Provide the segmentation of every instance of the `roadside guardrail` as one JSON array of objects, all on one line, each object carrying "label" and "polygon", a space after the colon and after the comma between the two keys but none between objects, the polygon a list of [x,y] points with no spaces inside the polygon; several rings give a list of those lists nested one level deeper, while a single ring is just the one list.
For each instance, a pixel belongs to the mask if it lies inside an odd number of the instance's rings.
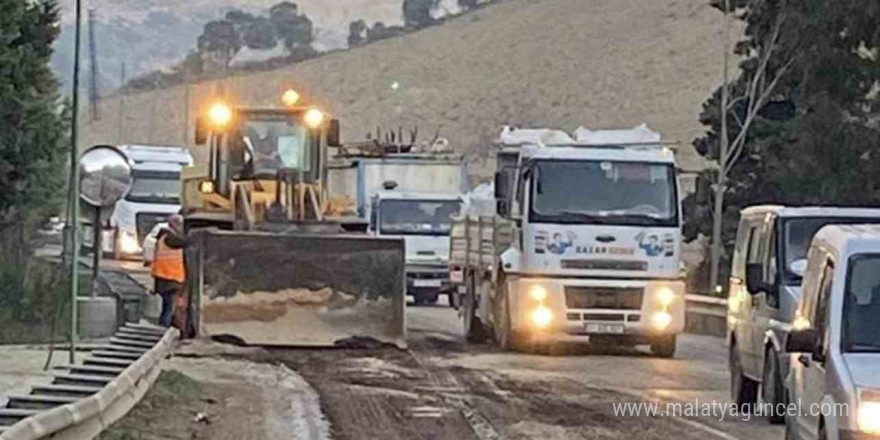
[{"label": "roadside guardrail", "polygon": [[108,344],[99,347],[84,358],[81,364],[62,366],[51,384],[34,386],[29,395],[9,396],[5,409],[0,407],[0,440],[91,439],[122,417],[140,400],[161,372],[161,361],[169,355],[179,334],[177,329],[166,329],[148,325],[128,324],[120,328]]},{"label": "roadside guardrail", "polygon": [[685,294],[686,312],[686,325],[685,329],[686,333],[702,334],[722,337],[726,335],[727,317],[727,299],[695,294]]}]

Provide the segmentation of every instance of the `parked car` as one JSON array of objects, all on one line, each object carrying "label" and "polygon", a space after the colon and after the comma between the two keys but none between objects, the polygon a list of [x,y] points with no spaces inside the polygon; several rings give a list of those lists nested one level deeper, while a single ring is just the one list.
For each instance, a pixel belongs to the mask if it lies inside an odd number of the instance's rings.
[{"label": "parked car", "polygon": [[145,266],[150,266],[154,258],[155,249],[158,235],[161,229],[169,227],[167,222],[162,222],[156,224],[145,238],[143,244],[143,260]]},{"label": "parked car", "polygon": [[[783,382],[788,370],[788,357],[784,355],[784,342],[791,325],[796,302],[800,298],[801,278],[806,267],[806,256],[812,236],[822,227],[829,224],[880,223],[880,209],[812,207],[755,206],[742,210],[732,262],[729,288],[728,333],[730,379],[732,398],[740,405],[753,404],[758,401],[759,389],[763,401],[776,405],[784,402]],[[782,423],[784,418],[775,412],[769,418],[772,423]]]},{"label": "parked car", "polygon": [[799,402],[799,410],[786,412],[786,438],[791,439],[880,439],[880,225],[849,225],[845,226],[826,226],[813,238],[803,283],[803,295],[796,312],[795,324],[785,347],[790,354],[791,369],[786,380],[786,392],[790,402]]}]

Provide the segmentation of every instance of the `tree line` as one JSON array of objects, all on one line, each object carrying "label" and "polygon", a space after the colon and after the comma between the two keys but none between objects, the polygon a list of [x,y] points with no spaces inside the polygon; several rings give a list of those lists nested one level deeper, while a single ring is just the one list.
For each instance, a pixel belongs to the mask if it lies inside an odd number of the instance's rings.
[{"label": "tree line", "polygon": [[[155,71],[131,80],[123,86],[124,90],[138,91],[177,85],[186,81],[225,76],[229,69],[248,71],[271,69],[311,59],[321,54],[311,46],[314,41],[314,26],[312,20],[300,11],[296,2],[283,1],[269,8],[267,16],[256,15],[239,10],[230,10],[222,18],[206,23],[196,42],[196,50],[191,52],[169,72]],[[404,0],[401,6],[404,24],[400,26],[391,26],[379,21],[370,26],[363,20],[352,21],[349,26],[348,45],[352,47],[402,35],[441,23],[444,18],[433,18],[440,6],[440,0]],[[256,50],[271,50],[283,45],[285,56],[233,67],[235,57],[245,48]],[[460,11],[470,11],[502,0],[456,0]]]}]

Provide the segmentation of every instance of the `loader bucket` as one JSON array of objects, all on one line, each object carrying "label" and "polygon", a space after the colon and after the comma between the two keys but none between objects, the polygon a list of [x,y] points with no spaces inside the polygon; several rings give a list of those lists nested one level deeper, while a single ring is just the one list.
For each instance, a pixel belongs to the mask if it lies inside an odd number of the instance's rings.
[{"label": "loader bucket", "polygon": [[199,231],[193,236],[195,244],[187,252],[188,274],[194,294],[193,304],[198,304],[195,319],[200,337],[225,337],[249,345],[276,346],[336,346],[370,339],[405,347],[405,256],[403,240],[347,235],[293,235],[281,233],[214,231]]}]

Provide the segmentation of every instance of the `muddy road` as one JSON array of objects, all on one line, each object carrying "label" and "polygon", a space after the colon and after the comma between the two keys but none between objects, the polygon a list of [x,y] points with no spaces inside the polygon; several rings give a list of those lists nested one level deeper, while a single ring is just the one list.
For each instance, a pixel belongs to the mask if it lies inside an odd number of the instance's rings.
[{"label": "muddy road", "polygon": [[[683,336],[679,343],[679,352],[674,359],[651,358],[646,349],[615,350],[566,347],[552,355],[532,355],[502,352],[491,345],[473,345],[463,342],[455,312],[447,307],[409,307],[408,314],[410,348],[405,350],[381,346],[340,349],[263,349],[208,346],[181,348],[175,362],[241,362],[278,368],[298,374],[317,396],[321,422],[329,426],[328,436],[313,436],[301,430],[290,438],[353,440],[358,439],[470,439],[481,440],[506,439],[725,439],[782,439],[782,430],[754,417],[747,421],[730,417],[720,421],[718,415],[664,416],[665,402],[727,402],[727,375],[723,341],[711,337]],[[659,414],[623,415],[615,405],[660,402]],[[223,421],[253,418],[254,412],[224,411],[222,404],[212,408]],[[211,365],[202,363],[199,370],[184,372],[198,380]],[[271,394],[271,386],[252,386],[255,394]],[[222,432],[213,429],[210,437],[224,439]],[[276,410],[273,417],[297,417]],[[240,437],[241,429],[228,431]]]},{"label": "muddy road", "polygon": [[[638,439],[649,438],[740,439],[783,439],[783,429],[756,417],[745,418],[717,413],[671,417],[663,416],[666,402],[689,404],[729,403],[726,347],[722,339],[690,335],[680,335],[675,359],[653,358],[645,348],[620,350],[562,346],[549,356],[502,352],[492,345],[473,345],[464,342],[456,312],[441,302],[438,306],[407,307],[408,350],[379,346],[328,350],[239,348],[218,344],[180,348],[170,367],[204,385],[205,395],[195,407],[203,406],[202,400],[215,402],[206,409],[217,422],[210,425],[198,424],[189,410],[176,410],[173,406],[144,418],[178,420],[177,426],[200,434],[180,438],[269,438],[306,412],[313,415],[308,424],[328,425],[327,435],[315,435],[315,429],[299,430],[281,438],[346,439]],[[287,378],[291,372],[304,380],[307,395],[316,394],[315,407],[277,395],[278,383],[290,383],[288,379],[252,381],[253,374],[216,373],[230,368],[228,362],[245,362],[256,372],[267,366],[277,369],[279,378]],[[660,402],[658,415],[621,415],[615,405]],[[140,433],[151,431],[135,423],[133,429]],[[137,411],[126,420],[136,419]]]}]

